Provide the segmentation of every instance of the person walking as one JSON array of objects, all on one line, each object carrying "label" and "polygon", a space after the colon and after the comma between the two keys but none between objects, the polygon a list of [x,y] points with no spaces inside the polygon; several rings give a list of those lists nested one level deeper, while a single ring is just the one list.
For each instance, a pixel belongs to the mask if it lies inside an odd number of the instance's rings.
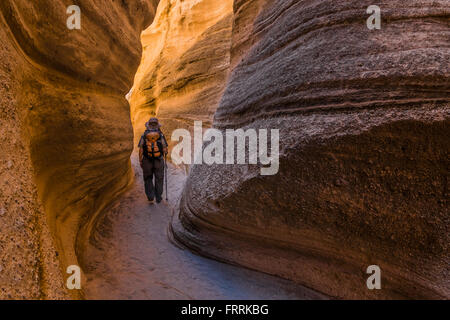
[{"label": "person walking", "polygon": [[139,143],[139,158],[141,167],[143,171],[145,190],[146,195],[150,203],[160,203],[162,200],[162,196],[164,188],[165,162],[164,156],[167,155],[168,149],[168,145],[164,135],[161,130],[161,126],[157,118],[151,118],[146,124],[146,130],[142,136]]}]

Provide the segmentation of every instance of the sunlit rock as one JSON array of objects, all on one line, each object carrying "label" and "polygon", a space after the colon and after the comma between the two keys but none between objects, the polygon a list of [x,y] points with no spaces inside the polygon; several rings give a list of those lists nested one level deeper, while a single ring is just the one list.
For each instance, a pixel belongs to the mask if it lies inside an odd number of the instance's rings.
[{"label": "sunlit rock", "polygon": [[132,148],[132,128],[125,94],[129,91],[141,56],[140,32],[150,24],[156,10],[157,0],[112,1],[77,1],[81,14],[81,29],[68,30],[67,2],[58,0],[29,1],[25,0],[3,0],[0,4],[0,73],[1,77],[0,92],[0,131],[0,204],[3,209],[0,224],[0,298],[64,298],[68,293],[64,287],[66,266],[81,264],[75,253],[82,249],[99,211],[129,185],[131,178],[129,159]]},{"label": "sunlit rock", "polygon": [[158,8],[157,14],[153,23],[142,35],[142,41],[144,49],[141,64],[135,78],[135,83],[130,98],[132,120],[135,131],[135,139],[139,138],[144,129],[144,125],[151,115],[157,115],[162,123],[164,132],[169,139],[172,131],[179,128],[192,128],[195,120],[202,120],[207,127],[211,126],[212,119],[224,89],[229,67],[230,55],[233,1],[229,0],[162,0]]}]

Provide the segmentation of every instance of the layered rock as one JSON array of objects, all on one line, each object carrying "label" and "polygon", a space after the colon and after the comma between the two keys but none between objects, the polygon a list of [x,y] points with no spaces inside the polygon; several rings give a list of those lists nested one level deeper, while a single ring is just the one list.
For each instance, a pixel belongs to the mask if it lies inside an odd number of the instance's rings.
[{"label": "layered rock", "polygon": [[68,294],[64,287],[64,273],[67,265],[82,265],[75,252],[82,249],[98,214],[114,197],[129,185],[131,178],[129,158],[132,148],[132,128],[125,94],[129,91],[141,57],[140,32],[149,25],[156,11],[157,0],[112,1],[77,1],[81,11],[81,30],[69,30],[66,26],[68,1],[56,0],[31,1],[21,0],[5,0],[0,3],[1,75],[1,116],[0,211],[0,298],[65,298]]},{"label": "layered rock", "polygon": [[[196,165],[192,169],[172,229],[175,240],[204,255],[291,279],[334,297],[345,298],[450,298],[448,266],[450,262],[448,194],[449,138],[449,71],[450,52],[448,46],[450,8],[447,1],[379,1],[382,19],[381,30],[368,30],[366,9],[372,1],[290,0],[235,0],[234,9],[230,78],[215,117],[214,126],[220,129],[231,128],[280,129],[280,172],[274,176],[261,176],[259,166]],[[366,268],[371,265],[379,265],[382,272],[382,290],[368,290]]]},{"label": "layered rock", "polygon": [[232,13],[232,0],[191,0],[187,1],[175,0],[162,0],[159,6],[157,14],[153,23],[142,35],[142,41],[144,49],[141,64],[135,78],[135,83],[130,98],[131,112],[136,140],[140,137],[150,116],[157,115],[163,125],[163,131],[169,139],[173,130],[180,128],[191,129],[195,120],[202,120],[206,127],[210,126],[224,88],[229,68],[230,56]]}]

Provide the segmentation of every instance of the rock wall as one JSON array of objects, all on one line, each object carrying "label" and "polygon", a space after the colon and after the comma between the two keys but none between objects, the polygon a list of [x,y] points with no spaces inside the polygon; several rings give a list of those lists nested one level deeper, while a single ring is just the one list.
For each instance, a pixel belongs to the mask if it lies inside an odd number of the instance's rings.
[{"label": "rock wall", "polygon": [[[381,30],[368,30],[366,9],[374,1],[290,0],[235,0],[234,5],[231,63],[232,71],[214,121],[216,128],[280,128],[280,172],[274,176],[261,176],[258,166],[195,165],[192,169],[172,229],[174,239],[202,255],[288,278],[334,297],[347,298],[449,298],[449,196],[448,192],[450,136],[449,115],[450,7],[448,1],[377,1],[382,11]],[[366,268],[376,264],[382,269],[382,290],[368,290]]]},{"label": "rock wall", "polygon": [[135,83],[130,96],[130,100],[132,119],[135,132],[135,140],[138,140],[145,128],[144,124],[153,115],[157,115],[163,125],[163,131],[169,139],[173,130],[180,128],[192,129],[194,120],[200,120],[204,122],[205,128],[211,126],[212,118],[217,107],[225,85],[229,68],[231,39],[232,15],[232,0],[162,0],[153,24],[142,34],[142,41],[144,49],[141,64],[135,78]]},{"label": "rock wall", "polygon": [[[172,225],[173,239],[203,255],[288,278],[337,298],[450,298],[448,186],[449,149],[449,5],[445,0],[399,1],[378,1],[382,11],[382,30],[367,30],[365,12],[371,1],[293,0],[189,0],[162,0],[156,14],[157,0],[112,1],[77,0],[82,16],[82,30],[68,30],[66,8],[73,3],[65,0],[3,0],[0,4],[0,209],[0,298],[76,298],[64,289],[65,268],[71,264],[83,265],[76,255],[84,248],[100,211],[129,186],[132,176],[129,161],[133,123],[138,138],[149,115],[156,114],[162,119],[167,136],[176,128],[189,128],[195,120],[203,120],[208,127],[215,112],[215,128],[280,128],[281,148],[280,171],[276,176],[260,176],[259,166],[194,166]],[[382,268],[382,291],[368,291],[366,267],[375,264]],[[129,91],[141,54],[140,39],[146,47],[130,98],[132,122],[125,94]],[[156,12],[155,23],[139,38],[140,31],[148,26]]]},{"label": "rock wall", "polygon": [[82,261],[78,261],[76,251],[82,249],[98,214],[116,195],[126,189],[132,179],[129,158],[132,149],[132,129],[127,101],[124,96],[129,90],[141,57],[140,32],[150,24],[156,10],[157,0],[111,1],[76,1],[81,10],[81,30],[69,30],[66,25],[68,7],[73,2],[64,0],[29,1],[25,0],[3,0],[0,4],[0,76],[1,126],[0,161],[0,299],[17,298],[33,299],[79,297],[78,292],[71,295],[65,290],[65,270],[68,265],[82,265]]}]

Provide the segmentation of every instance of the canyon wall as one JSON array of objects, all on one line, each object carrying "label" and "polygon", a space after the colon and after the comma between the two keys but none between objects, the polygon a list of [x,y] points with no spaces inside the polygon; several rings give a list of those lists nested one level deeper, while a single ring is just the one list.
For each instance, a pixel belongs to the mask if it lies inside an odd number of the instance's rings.
[{"label": "canyon wall", "polygon": [[142,60],[135,78],[135,82],[130,97],[131,113],[133,125],[135,132],[135,140],[139,139],[145,128],[144,124],[152,116],[157,115],[163,126],[163,130],[169,141],[173,130],[183,128],[192,130],[194,120],[200,120],[204,122],[205,128],[211,126],[212,118],[217,107],[224,88],[229,68],[231,39],[232,15],[232,0],[162,0],[153,23],[142,35],[142,42],[144,50]]},{"label": "canyon wall", "polygon": [[[368,1],[296,0],[196,0],[162,0],[156,14],[157,0],[111,1],[77,0],[81,10],[81,30],[67,30],[69,0],[3,0],[0,4],[0,195],[0,298],[77,298],[64,289],[67,265],[84,265],[76,256],[88,240],[100,211],[128,186],[132,178],[129,159],[132,148],[133,123],[138,138],[149,115],[161,117],[167,137],[176,128],[190,128],[195,120],[203,120],[208,127],[215,112],[215,128],[280,128],[280,172],[274,176],[260,176],[260,166],[193,166],[171,230],[174,240],[205,256],[288,278],[337,298],[450,298],[448,186],[449,149],[449,6],[447,1],[378,1],[382,11],[381,30],[368,30],[366,25]],[[381,266],[383,290],[368,291],[366,267],[373,264]],[[125,95],[129,90],[141,56],[141,39],[145,50],[130,98],[132,121]],[[139,37],[141,31],[149,25],[156,13],[155,23]]]},{"label": "canyon wall", "polygon": [[140,32],[152,22],[158,0],[110,1],[76,1],[81,10],[81,29],[69,30],[65,21],[71,16],[65,11],[73,2],[64,0],[3,0],[0,4],[0,77],[1,125],[0,186],[0,299],[23,298],[34,299],[80,297],[79,293],[69,294],[65,288],[65,270],[68,265],[80,265],[76,253],[87,240],[98,213],[119,193],[126,189],[132,179],[129,158],[132,148],[132,128],[126,94],[130,89],[141,55]]},{"label": "canyon wall", "polygon": [[[333,297],[348,298],[450,298],[448,192],[450,136],[449,115],[450,7],[448,1],[379,1],[382,21],[380,30],[368,30],[366,9],[373,1],[291,0],[235,0],[234,8],[230,77],[214,119],[215,128],[280,129],[280,172],[273,176],[260,176],[260,166],[244,165],[197,165],[192,167],[180,205],[172,224],[172,237],[178,242],[203,255],[294,280]],[[366,268],[375,264],[381,268],[382,290],[368,290]]]}]

